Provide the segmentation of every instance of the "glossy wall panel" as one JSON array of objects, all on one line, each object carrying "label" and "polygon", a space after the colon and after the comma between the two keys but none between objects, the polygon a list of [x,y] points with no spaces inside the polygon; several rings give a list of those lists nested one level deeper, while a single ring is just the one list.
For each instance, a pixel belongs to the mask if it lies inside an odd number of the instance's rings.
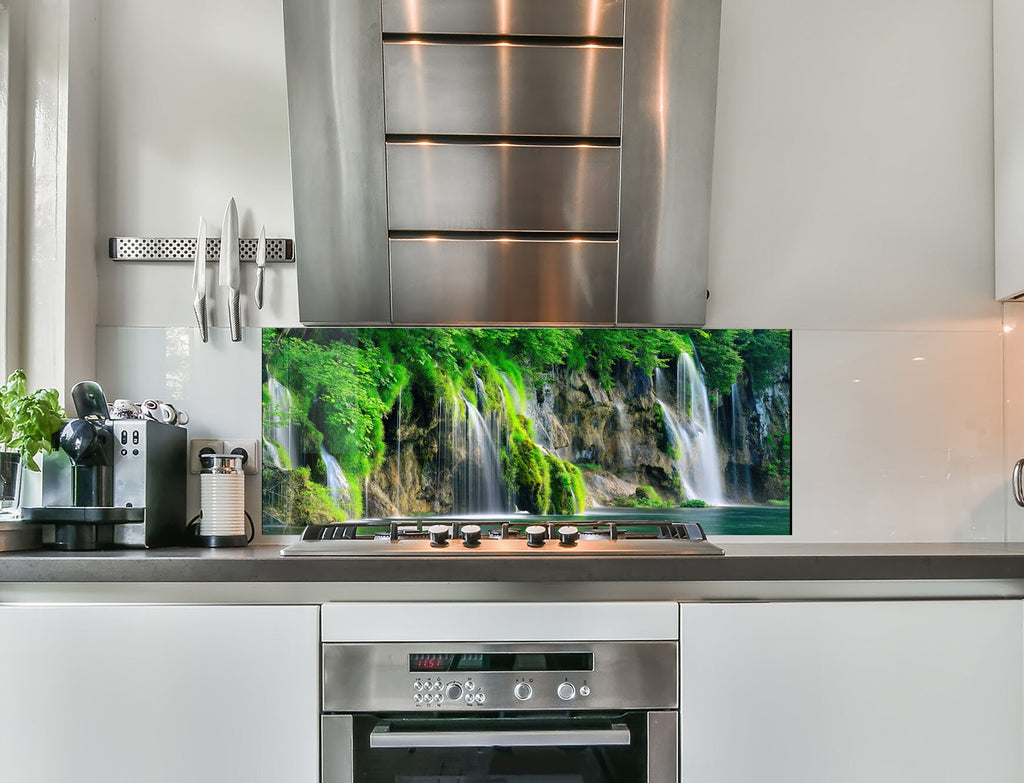
[{"label": "glossy wall panel", "polygon": [[794,541],[1003,541],[1006,479],[1002,454],[1002,334],[879,332],[793,332],[793,519]]}]

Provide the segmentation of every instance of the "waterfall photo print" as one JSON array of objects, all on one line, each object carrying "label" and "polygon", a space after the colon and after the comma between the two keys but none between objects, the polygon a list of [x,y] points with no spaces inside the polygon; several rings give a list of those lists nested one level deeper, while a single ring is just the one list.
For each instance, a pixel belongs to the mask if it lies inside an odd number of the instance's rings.
[{"label": "waterfall photo print", "polygon": [[568,519],[583,515],[639,521],[657,518],[700,522],[709,535],[790,535],[791,333],[787,330],[623,329],[292,328],[263,330],[263,534],[297,534],[306,525],[367,518],[450,516]]}]

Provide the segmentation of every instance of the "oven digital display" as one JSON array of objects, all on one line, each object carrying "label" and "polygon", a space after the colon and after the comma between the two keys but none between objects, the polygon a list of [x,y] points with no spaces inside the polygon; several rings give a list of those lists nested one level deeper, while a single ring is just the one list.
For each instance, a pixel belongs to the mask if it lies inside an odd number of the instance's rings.
[{"label": "oven digital display", "polygon": [[532,672],[555,671],[594,671],[594,653],[558,652],[522,652],[520,653],[414,653],[409,656],[410,672]]}]

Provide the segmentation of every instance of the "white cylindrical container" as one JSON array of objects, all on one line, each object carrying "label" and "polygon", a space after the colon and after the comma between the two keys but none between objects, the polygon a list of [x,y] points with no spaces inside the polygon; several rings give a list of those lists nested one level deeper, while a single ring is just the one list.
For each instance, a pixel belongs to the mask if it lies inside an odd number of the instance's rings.
[{"label": "white cylindrical container", "polygon": [[208,546],[243,546],[247,545],[246,528],[244,479],[241,455],[233,454],[203,454],[201,458],[200,492],[201,514],[199,534],[200,540]]}]

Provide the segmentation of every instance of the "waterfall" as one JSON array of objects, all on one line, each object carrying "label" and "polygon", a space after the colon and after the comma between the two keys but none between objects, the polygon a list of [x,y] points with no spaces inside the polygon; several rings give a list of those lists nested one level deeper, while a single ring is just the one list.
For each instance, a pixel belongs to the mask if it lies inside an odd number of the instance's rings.
[{"label": "waterfall", "polygon": [[505,373],[501,373],[500,375],[508,396],[511,401],[513,409],[517,414],[526,415],[526,408],[524,399],[512,381]]},{"label": "waterfall", "polygon": [[654,373],[654,382],[655,396],[662,399],[668,399],[670,395],[667,377],[661,368],[655,368]]},{"label": "waterfall", "polygon": [[692,372],[688,369],[693,367],[692,360],[688,363],[683,360],[684,352],[681,352],[676,364],[676,410],[685,415],[690,415],[690,409],[693,396],[690,389]]},{"label": "waterfall", "polygon": [[290,390],[271,375],[267,382],[268,392],[274,411],[274,424],[270,427],[269,438],[272,443],[276,443],[278,447],[269,449],[273,464],[277,467],[292,469],[302,466],[301,434],[298,427],[293,426],[292,421],[294,413],[294,398]]},{"label": "waterfall", "polygon": [[349,483],[336,458],[327,451],[325,447],[321,444],[320,453],[326,467],[327,486],[331,495],[339,506],[347,502],[350,498]]},{"label": "waterfall", "polygon": [[683,350],[677,359],[675,409],[663,402],[668,390],[664,374],[659,369],[655,371],[656,400],[662,409],[665,427],[673,444],[680,453],[676,465],[686,495],[690,498],[698,498],[714,505],[725,504],[722,467],[707,390],[702,373],[691,355]]},{"label": "waterfall", "polygon": [[746,451],[744,437],[746,430],[746,418],[743,406],[741,386],[737,383],[732,385],[731,394],[731,448],[732,478],[734,490],[740,498],[753,499],[753,493],[751,469],[749,461],[746,457]]},{"label": "waterfall", "polygon": [[622,400],[616,400],[614,404],[616,411],[616,421],[618,429],[618,455],[624,467],[633,467],[634,464],[632,452],[631,437],[632,434],[628,419],[625,412],[625,407]]},{"label": "waterfall", "polygon": [[[462,395],[463,408],[466,414],[465,429],[465,457],[461,479],[461,489],[456,500],[462,502],[461,510],[471,513],[501,512],[508,510],[507,495],[499,457],[491,427],[477,408]],[[455,433],[461,429],[456,427]]]},{"label": "waterfall", "polygon": [[394,501],[396,512],[401,516],[401,480],[402,476],[401,471],[401,460],[402,438],[401,430],[402,424],[402,393],[400,392],[398,398],[398,404],[396,428],[396,475],[394,485],[395,496]]}]

